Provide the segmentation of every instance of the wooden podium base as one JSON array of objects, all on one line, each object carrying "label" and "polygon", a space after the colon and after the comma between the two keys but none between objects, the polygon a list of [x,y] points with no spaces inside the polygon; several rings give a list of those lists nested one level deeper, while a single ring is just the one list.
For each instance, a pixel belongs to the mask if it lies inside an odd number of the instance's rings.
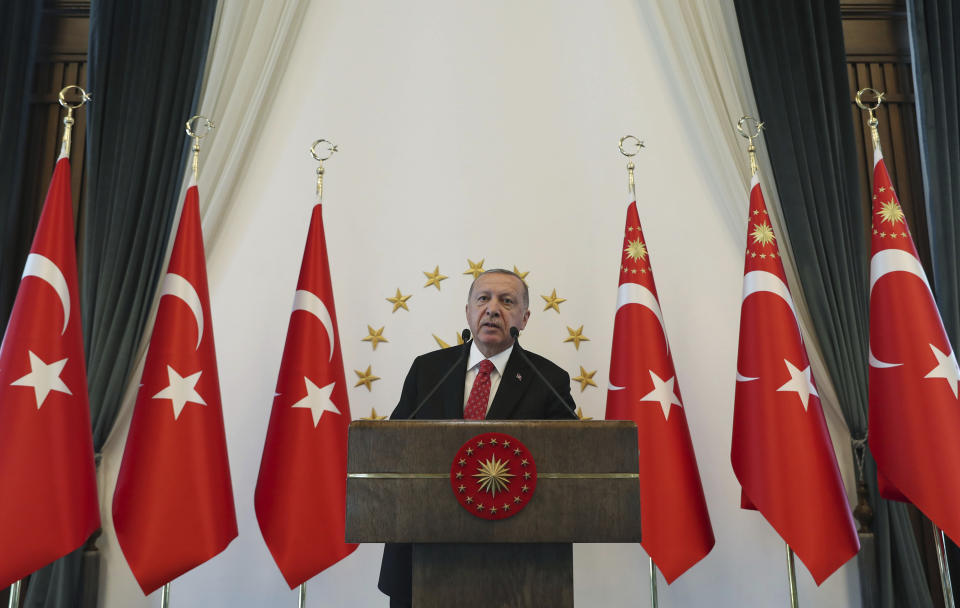
[{"label": "wooden podium base", "polygon": [[573,608],[573,562],[572,543],[509,543],[487,544],[451,543],[441,544],[419,543],[413,545],[413,608],[446,608],[452,606],[462,608]]}]

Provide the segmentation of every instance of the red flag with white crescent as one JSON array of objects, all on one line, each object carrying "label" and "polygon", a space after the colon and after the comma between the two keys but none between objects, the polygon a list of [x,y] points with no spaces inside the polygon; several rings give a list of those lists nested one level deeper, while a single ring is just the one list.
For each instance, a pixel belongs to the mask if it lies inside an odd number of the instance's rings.
[{"label": "red flag with white crescent", "polygon": [[264,539],[282,574],[292,589],[349,555],[358,545],[345,543],[346,470],[347,466],[347,429],[351,420],[322,219],[322,206],[317,204],[313,211],[284,350],[255,493],[255,510]]},{"label": "red flag with white crescent", "polygon": [[921,264],[880,150],[876,148],[872,208],[872,253],[870,271],[869,439],[870,446],[877,463],[880,491],[885,498],[911,502],[955,541],[960,541],[960,432],[959,370],[955,354],[946,333],[925,272]]},{"label": "red flag with white crescent", "polygon": [[685,408],[677,381],[649,257],[635,202],[628,206],[623,244],[606,411],[606,420],[634,420],[638,428],[640,486],[643,506],[641,510],[642,545],[669,584],[705,556],[714,547],[715,541],[685,414]]},{"label": "red flag with white crescent", "polygon": [[197,188],[195,184],[188,188],[168,269],[162,283],[158,310],[113,499],[113,518],[119,544],[141,588],[147,594],[220,553],[238,533],[230,475],[210,307]]},{"label": "red flag with white crescent", "polygon": [[81,546],[100,525],[79,299],[69,159],[63,154],[57,163],[0,350],[0,484],[3,493],[0,510],[0,589],[5,587]]},{"label": "red flag with white crescent", "polygon": [[731,460],[742,489],[742,507],[759,511],[794,551],[819,584],[859,551],[859,542],[799,326],[776,241],[758,179],[755,174],[751,188],[741,314]]}]

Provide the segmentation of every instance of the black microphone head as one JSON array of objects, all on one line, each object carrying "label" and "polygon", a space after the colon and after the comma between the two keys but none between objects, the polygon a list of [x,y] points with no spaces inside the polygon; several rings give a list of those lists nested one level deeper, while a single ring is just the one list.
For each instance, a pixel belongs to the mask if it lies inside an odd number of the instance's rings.
[{"label": "black microphone head", "polygon": [[516,340],[518,337],[520,332],[519,331],[516,326],[511,326],[510,330],[510,334],[512,338]]},{"label": "black microphone head", "polygon": [[461,333],[461,337],[463,341],[463,342],[467,342],[471,337],[471,331],[467,328],[465,328]]}]

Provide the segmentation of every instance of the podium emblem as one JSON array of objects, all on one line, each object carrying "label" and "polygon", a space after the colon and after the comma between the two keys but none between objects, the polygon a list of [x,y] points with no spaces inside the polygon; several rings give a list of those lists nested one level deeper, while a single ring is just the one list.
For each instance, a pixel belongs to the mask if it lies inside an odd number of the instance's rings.
[{"label": "podium emblem", "polygon": [[455,456],[451,466],[450,479],[453,492],[461,506],[477,517],[489,520],[498,520],[510,517],[523,509],[530,500],[536,487],[537,475],[535,462],[528,449],[514,437],[501,433],[485,433],[476,436],[464,443]]}]

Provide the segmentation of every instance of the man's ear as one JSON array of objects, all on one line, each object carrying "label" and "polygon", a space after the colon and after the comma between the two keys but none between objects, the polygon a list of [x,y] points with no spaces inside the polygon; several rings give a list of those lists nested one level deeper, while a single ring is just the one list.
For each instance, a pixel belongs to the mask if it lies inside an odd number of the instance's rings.
[{"label": "man's ear", "polygon": [[519,326],[518,329],[523,330],[525,327],[529,318],[530,314],[529,308],[528,310],[526,310],[522,318]]}]

